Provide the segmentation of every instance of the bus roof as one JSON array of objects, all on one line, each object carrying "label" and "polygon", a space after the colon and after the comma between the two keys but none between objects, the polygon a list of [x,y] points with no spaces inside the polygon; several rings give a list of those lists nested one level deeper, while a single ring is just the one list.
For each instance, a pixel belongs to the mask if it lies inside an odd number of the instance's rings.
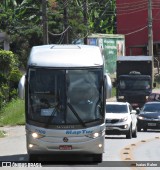
[{"label": "bus roof", "polygon": [[89,67],[102,66],[103,64],[103,58],[99,48],[100,47],[88,45],[42,45],[40,46],[34,46],[31,51],[28,62],[28,66],[53,67]]}]

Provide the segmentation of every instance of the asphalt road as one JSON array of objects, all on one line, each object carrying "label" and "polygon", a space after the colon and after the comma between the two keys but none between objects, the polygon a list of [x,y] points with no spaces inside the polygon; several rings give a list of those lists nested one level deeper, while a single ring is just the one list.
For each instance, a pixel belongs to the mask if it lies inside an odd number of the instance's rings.
[{"label": "asphalt road", "polygon": [[[160,170],[160,131],[148,131],[146,132],[138,132],[137,138],[127,139],[124,135],[119,135],[106,136],[105,143],[105,152],[103,155],[103,162],[98,164],[91,163],[83,164],[75,164],[74,162],[70,162],[67,164],[57,164],[53,163],[52,165],[46,165],[42,167],[32,168],[30,167],[29,169],[48,170],[50,169],[59,170],[65,169],[70,170],[78,170],[87,169],[87,170],[91,169],[96,170],[100,168],[106,170],[106,168],[110,170],[149,170]],[[6,131],[6,138],[0,138],[0,162],[5,162],[16,161],[23,162],[28,161],[28,156],[26,151],[25,126],[17,126],[13,127],[0,127],[0,130]],[[21,169],[28,169],[22,165]],[[115,98],[109,100],[111,101],[115,101]],[[17,167],[13,167],[10,169],[17,169]],[[130,167],[133,163],[134,167]],[[7,166],[7,170],[10,168]],[[157,162],[157,167],[156,165]]]},{"label": "asphalt road", "polygon": [[[140,167],[137,163],[138,167],[122,167],[124,166],[124,162],[132,161],[136,161],[142,165],[143,161],[148,161],[147,163],[153,163],[149,161],[158,161],[158,165],[159,167],[154,167],[155,170],[160,168],[160,160],[159,156],[160,154],[160,131],[149,131],[147,132],[138,132],[138,138],[126,139],[126,137],[122,135],[117,136],[119,135],[106,136],[105,143],[106,146],[104,155],[103,156],[103,162],[98,164],[93,164],[92,162],[88,164],[78,164],[78,165],[74,163],[65,164],[57,164],[53,163],[52,165],[44,165],[46,166],[41,168],[39,167],[33,169],[47,169],[47,170],[51,168],[51,166],[54,166],[54,169],[64,169],[64,166],[70,170],[74,169],[80,169],[85,168],[83,169],[89,168],[96,169],[100,167],[103,169],[104,168],[108,167],[109,169],[110,170],[114,169],[137,170],[141,169],[144,170],[153,169],[153,167]],[[25,130],[24,126],[17,126],[15,127],[2,127],[0,128],[1,130],[5,130],[7,133],[6,137],[0,139],[0,161],[4,162],[15,161],[19,161],[21,162],[28,161],[28,156],[26,151],[25,134]],[[26,169],[26,167],[22,167],[22,169]]]}]

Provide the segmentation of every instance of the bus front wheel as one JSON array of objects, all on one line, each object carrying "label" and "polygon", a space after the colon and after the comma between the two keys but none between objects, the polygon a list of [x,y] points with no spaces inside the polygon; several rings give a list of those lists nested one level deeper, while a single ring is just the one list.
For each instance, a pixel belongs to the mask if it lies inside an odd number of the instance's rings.
[{"label": "bus front wheel", "polygon": [[94,155],[93,156],[93,161],[98,163],[102,162],[103,156],[103,154],[96,154]]},{"label": "bus front wheel", "polygon": [[38,161],[37,155],[33,154],[29,154],[29,162],[34,162]]}]

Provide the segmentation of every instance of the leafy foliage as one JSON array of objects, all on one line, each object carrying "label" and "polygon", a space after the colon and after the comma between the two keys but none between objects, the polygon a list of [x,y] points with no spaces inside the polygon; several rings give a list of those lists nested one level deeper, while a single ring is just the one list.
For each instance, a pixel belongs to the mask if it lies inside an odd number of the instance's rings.
[{"label": "leafy foliage", "polygon": [[13,53],[10,51],[0,50],[0,65],[1,65],[0,69],[1,73],[5,73],[6,74],[10,72],[13,66],[17,66],[17,60]]},{"label": "leafy foliage", "polygon": [[[3,105],[13,97],[15,97],[17,92],[17,83],[21,74],[18,68],[25,69],[28,57],[31,47],[35,45],[39,45],[43,44],[43,24],[42,17],[43,13],[42,8],[42,0],[2,0],[0,4],[0,32],[5,32],[9,35],[10,39],[10,43],[11,51],[6,52],[2,50],[0,52],[0,108]],[[76,39],[82,39],[92,33],[114,33],[115,27],[115,0],[51,0],[47,0],[47,18],[48,28],[49,44],[62,44],[66,43],[66,37],[68,37],[68,43],[72,43]]]},{"label": "leafy foliage", "polygon": [[115,33],[115,0],[102,0],[98,1],[92,1],[89,12],[90,12],[89,18],[90,28],[91,32],[97,33],[104,33],[111,34]]},{"label": "leafy foliage", "polygon": [[19,80],[22,75],[18,68],[18,61],[16,56],[10,51],[0,50],[0,108],[2,108],[6,103],[7,102],[11,100],[12,98],[17,96],[17,88]]},{"label": "leafy foliage", "polygon": [[[47,14],[49,42],[51,44],[61,44],[65,43],[65,37],[68,36],[68,43],[72,43],[76,39],[82,39],[91,33],[115,33],[115,0],[66,0],[48,0],[47,10]],[[3,3],[0,4],[0,27],[1,31],[7,32],[10,36],[11,42],[10,46],[12,51],[18,56],[20,63],[21,67],[26,67],[27,58],[29,53],[32,46],[37,45],[43,44],[43,34],[42,11],[42,0],[3,0]],[[86,16],[86,21],[84,21],[84,13]],[[66,13],[66,19],[65,16],[65,11]]]}]

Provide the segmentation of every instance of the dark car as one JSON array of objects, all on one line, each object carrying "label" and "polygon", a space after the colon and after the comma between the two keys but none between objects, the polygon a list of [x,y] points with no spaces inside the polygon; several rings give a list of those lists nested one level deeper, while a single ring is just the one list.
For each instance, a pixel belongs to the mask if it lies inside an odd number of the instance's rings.
[{"label": "dark car", "polygon": [[160,93],[156,92],[152,93],[151,93],[148,98],[147,100],[148,102],[155,101],[159,101],[160,103]]},{"label": "dark car", "polygon": [[144,131],[147,131],[147,129],[160,129],[160,102],[147,102],[142,108],[138,116],[137,115],[138,123],[137,125],[138,131],[141,131],[142,128]]}]

